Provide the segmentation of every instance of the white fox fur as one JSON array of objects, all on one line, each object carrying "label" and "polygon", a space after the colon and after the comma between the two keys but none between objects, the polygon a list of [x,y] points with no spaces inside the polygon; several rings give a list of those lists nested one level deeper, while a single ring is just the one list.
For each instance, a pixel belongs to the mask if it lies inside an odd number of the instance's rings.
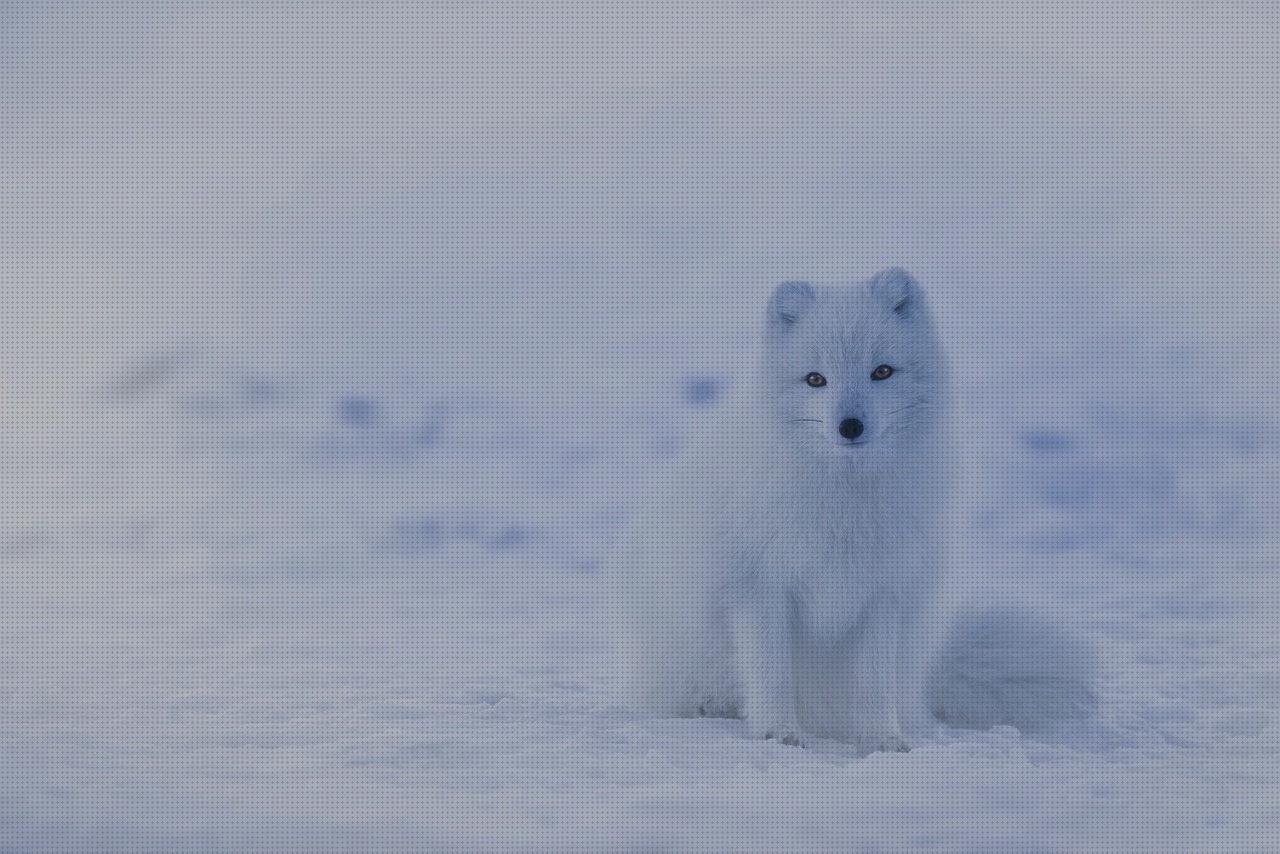
[{"label": "white fox fur", "polygon": [[[775,290],[767,308],[760,380],[714,418],[634,521],[608,574],[617,644],[625,657],[624,701],[666,715],[743,717],[751,735],[802,745],[807,734],[841,739],[863,750],[902,750],[929,731],[937,714],[958,725],[1018,724],[1038,727],[1091,704],[1087,650],[1077,644],[1060,647],[1074,660],[1058,662],[1045,644],[1024,643],[1037,635],[1014,611],[974,620],[961,615],[955,624],[972,635],[942,640],[943,513],[950,471],[946,439],[947,375],[938,335],[923,292],[906,272],[894,268],[851,287],[821,287],[786,282]],[[881,365],[892,369],[887,378],[872,379]]]}]

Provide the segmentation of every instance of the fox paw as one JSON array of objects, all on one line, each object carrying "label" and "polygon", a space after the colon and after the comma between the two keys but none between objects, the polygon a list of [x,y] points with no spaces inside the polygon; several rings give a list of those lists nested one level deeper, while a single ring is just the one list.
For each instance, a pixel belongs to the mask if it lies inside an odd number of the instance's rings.
[{"label": "fox paw", "polygon": [[807,746],[807,739],[798,729],[787,727],[775,727],[765,731],[762,737],[766,740],[776,741],[781,744],[788,746],[799,747],[803,747]]},{"label": "fox paw", "polygon": [[739,713],[737,705],[731,701],[708,699],[697,706],[698,717],[727,718],[739,718]]},{"label": "fox paw", "polygon": [[860,756],[879,752],[892,753],[909,753],[910,747],[901,736],[894,734],[877,734],[862,736],[855,739],[855,745]]}]

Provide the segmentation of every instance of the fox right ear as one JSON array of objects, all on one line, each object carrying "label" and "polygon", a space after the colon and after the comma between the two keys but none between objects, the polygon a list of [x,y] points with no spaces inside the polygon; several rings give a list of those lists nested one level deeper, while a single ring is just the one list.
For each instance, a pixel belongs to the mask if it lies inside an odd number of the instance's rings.
[{"label": "fox right ear", "polygon": [[796,323],[808,310],[816,298],[813,287],[805,282],[791,281],[778,284],[769,301],[767,315],[770,328],[784,329]]},{"label": "fox right ear", "polygon": [[913,304],[918,302],[919,286],[909,273],[898,266],[881,271],[870,280],[871,291],[882,301],[884,305],[898,315],[909,317],[913,314]]}]

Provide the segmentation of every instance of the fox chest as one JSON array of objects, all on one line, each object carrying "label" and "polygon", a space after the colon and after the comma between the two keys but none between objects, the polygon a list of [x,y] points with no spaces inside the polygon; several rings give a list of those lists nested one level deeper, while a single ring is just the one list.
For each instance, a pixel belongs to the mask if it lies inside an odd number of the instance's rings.
[{"label": "fox chest", "polygon": [[791,599],[798,628],[816,642],[833,642],[852,630],[874,600],[890,597],[897,598],[896,580],[901,578],[911,556],[897,544],[863,532],[836,532],[798,525],[790,531],[778,533],[771,541],[763,556],[760,581],[777,594]]}]

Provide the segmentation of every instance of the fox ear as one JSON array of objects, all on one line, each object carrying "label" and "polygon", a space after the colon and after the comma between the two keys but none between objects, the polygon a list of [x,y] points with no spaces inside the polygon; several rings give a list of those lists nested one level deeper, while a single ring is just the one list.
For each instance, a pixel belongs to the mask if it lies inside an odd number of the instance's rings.
[{"label": "fox ear", "polygon": [[784,329],[796,323],[808,310],[815,299],[815,292],[811,285],[805,282],[792,281],[779,284],[775,289],[769,301],[767,313],[769,328]]},{"label": "fox ear", "polygon": [[915,304],[918,300],[920,289],[915,280],[902,268],[894,267],[881,271],[870,280],[870,291],[877,296],[886,307],[896,314],[904,316],[911,316]]}]

